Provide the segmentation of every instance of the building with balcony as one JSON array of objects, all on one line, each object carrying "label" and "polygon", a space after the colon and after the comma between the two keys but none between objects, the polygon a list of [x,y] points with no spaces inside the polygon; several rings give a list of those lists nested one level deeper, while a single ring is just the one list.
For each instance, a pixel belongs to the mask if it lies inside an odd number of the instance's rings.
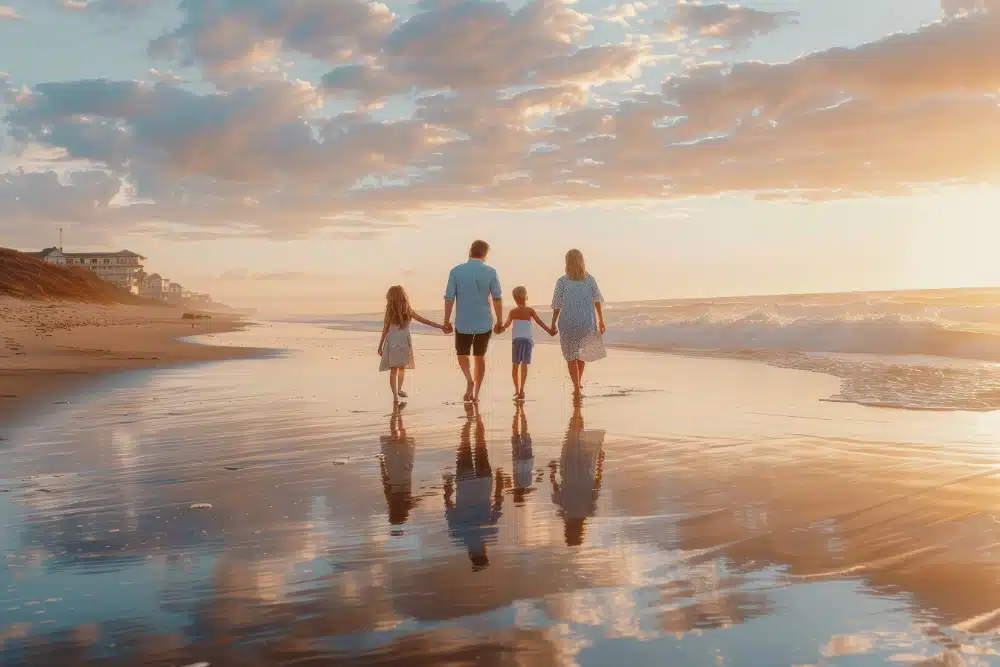
[{"label": "building with balcony", "polygon": [[117,252],[69,253],[60,253],[64,256],[66,265],[85,268],[95,273],[100,278],[114,284],[120,288],[137,295],[140,293],[145,257],[128,250],[122,250]]},{"label": "building with balcony", "polygon": [[148,276],[143,279],[140,288],[140,296],[154,299],[165,300],[169,290],[170,280],[162,277],[157,273]]}]

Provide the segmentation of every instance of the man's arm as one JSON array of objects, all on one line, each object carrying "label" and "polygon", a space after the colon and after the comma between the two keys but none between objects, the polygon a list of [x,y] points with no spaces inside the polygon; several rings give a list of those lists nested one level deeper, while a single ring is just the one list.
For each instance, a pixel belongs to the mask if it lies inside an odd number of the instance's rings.
[{"label": "man's arm", "polygon": [[454,303],[454,299],[445,299],[444,320],[442,325],[444,333],[451,333],[453,329],[451,322],[451,317]]},{"label": "man's arm", "polygon": [[451,322],[451,318],[455,301],[457,294],[457,286],[453,269],[449,274],[445,296],[445,309],[443,321],[443,331],[446,333],[451,333],[453,329]]},{"label": "man's arm", "polygon": [[502,324],[502,300],[498,298],[493,299],[493,303],[496,319],[496,324],[493,331],[497,334],[503,333],[504,328]]},{"label": "man's arm", "polygon": [[494,333],[499,334],[503,332],[502,319],[502,295],[501,286],[497,275],[494,273],[490,286],[490,292],[493,300],[493,304],[495,315],[495,322]]}]

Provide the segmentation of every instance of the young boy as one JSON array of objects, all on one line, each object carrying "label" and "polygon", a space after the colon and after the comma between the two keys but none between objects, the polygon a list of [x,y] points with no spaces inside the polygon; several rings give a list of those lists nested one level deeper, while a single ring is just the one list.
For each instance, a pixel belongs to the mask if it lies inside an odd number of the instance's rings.
[{"label": "young boy", "polygon": [[525,397],[524,388],[528,370],[531,360],[533,345],[532,320],[551,336],[555,336],[555,331],[541,321],[534,309],[526,305],[527,293],[525,286],[519,286],[513,289],[513,297],[517,306],[511,310],[503,329],[508,329],[513,322],[514,328],[512,354],[512,378],[515,390],[514,396],[515,400],[523,401]]}]

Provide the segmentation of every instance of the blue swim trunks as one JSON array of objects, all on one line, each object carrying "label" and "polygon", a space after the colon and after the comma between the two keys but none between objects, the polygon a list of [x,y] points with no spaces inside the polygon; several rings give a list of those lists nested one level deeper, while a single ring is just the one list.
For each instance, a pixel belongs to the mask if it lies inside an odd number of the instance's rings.
[{"label": "blue swim trunks", "polygon": [[517,338],[513,340],[512,349],[512,364],[530,364],[532,355],[533,341],[526,338]]}]

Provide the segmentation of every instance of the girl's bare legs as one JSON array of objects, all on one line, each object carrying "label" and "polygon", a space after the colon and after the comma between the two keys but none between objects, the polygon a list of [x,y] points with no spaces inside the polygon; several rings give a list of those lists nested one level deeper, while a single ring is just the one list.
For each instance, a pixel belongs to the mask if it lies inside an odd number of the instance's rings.
[{"label": "girl's bare legs", "polygon": [[573,394],[578,396],[581,392],[581,389],[578,364],[576,360],[570,360],[567,362],[569,374],[573,384],[574,389]]},{"label": "girl's bare legs", "polygon": [[519,364],[512,364],[512,379],[514,387],[514,398],[518,397],[520,390],[518,380],[519,370],[518,372]]},{"label": "girl's bare legs", "polygon": [[519,398],[524,399],[525,397],[525,385],[529,366],[526,364],[521,364],[520,367],[520,382],[518,396]]},{"label": "girl's bare legs", "polygon": [[393,402],[398,404],[398,396],[397,379],[399,368],[391,368],[389,374],[389,382],[393,397]]},{"label": "girl's bare legs", "polygon": [[403,384],[405,377],[405,367],[401,367],[398,369],[397,382],[397,393],[399,397],[406,398],[407,394],[403,390]]}]

